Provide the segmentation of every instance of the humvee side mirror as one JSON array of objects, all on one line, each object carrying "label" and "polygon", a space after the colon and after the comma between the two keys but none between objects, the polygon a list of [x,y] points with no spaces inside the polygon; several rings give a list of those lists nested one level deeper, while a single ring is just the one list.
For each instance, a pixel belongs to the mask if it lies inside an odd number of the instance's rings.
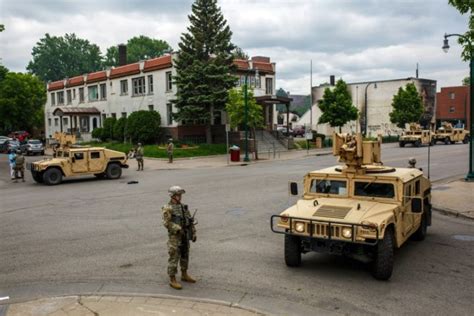
[{"label": "humvee side mirror", "polygon": [[420,198],[412,198],[411,205],[411,209],[412,213],[421,213],[423,211],[422,206],[422,199]]},{"label": "humvee side mirror", "polygon": [[296,182],[290,182],[290,194],[296,196],[294,195],[298,195],[298,186]]}]

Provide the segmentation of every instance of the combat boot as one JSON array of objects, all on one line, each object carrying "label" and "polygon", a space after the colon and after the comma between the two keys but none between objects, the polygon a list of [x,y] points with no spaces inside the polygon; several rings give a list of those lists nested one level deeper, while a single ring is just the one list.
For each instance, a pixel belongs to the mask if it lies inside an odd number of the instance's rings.
[{"label": "combat boot", "polygon": [[187,282],[192,283],[196,283],[196,280],[192,278],[189,274],[188,275],[186,270],[182,270],[182,275],[181,280]]},{"label": "combat boot", "polygon": [[182,289],[182,287],[180,283],[178,283],[175,276],[170,276],[170,280],[169,285],[173,288],[178,290]]}]

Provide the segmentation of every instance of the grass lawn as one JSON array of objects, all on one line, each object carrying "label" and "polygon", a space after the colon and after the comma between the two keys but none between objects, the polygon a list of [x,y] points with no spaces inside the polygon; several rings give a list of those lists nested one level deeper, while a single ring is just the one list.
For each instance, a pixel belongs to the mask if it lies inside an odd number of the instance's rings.
[{"label": "grass lawn", "polygon": [[[226,144],[202,144],[198,145],[193,145],[187,148],[174,148],[174,158],[195,157],[202,156],[206,156],[226,154]],[[83,144],[86,145],[101,147],[105,147],[109,149],[127,153],[134,147],[130,144],[119,143],[113,142],[91,142]],[[145,157],[163,158],[167,158],[166,145],[163,144],[159,145],[144,145],[144,153]]]}]

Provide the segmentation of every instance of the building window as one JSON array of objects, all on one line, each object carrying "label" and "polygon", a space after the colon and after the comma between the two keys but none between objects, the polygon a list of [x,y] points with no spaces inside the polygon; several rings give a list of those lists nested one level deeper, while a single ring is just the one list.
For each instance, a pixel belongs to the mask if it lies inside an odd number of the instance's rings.
[{"label": "building window", "polygon": [[71,90],[67,90],[66,92],[67,98],[67,104],[71,104],[72,102],[72,95]]},{"label": "building window", "polygon": [[98,92],[98,87],[99,86],[96,85],[88,87],[88,100],[91,101],[97,101],[99,97]]},{"label": "building window", "polygon": [[101,100],[105,100],[107,99],[106,95],[107,93],[106,84],[104,83],[105,84],[100,84],[100,98]]},{"label": "building window", "polygon": [[121,115],[122,118],[126,118],[127,116],[127,112],[122,112]]},{"label": "building window", "polygon": [[153,77],[154,76],[150,75],[148,77],[148,92],[149,94],[153,94],[154,91],[153,86]]},{"label": "building window", "polygon": [[449,113],[454,113],[455,111],[455,106],[450,106],[449,111]]},{"label": "building window", "polygon": [[56,118],[54,120],[54,126],[56,126],[56,128],[59,124],[59,120],[60,119]]},{"label": "building window", "polygon": [[116,113],[111,113],[111,117],[115,119],[116,119]]},{"label": "building window", "polygon": [[269,95],[273,95],[273,78],[266,78],[265,82],[266,84],[266,94]]},{"label": "building window", "polygon": [[77,99],[76,98],[76,89],[72,89],[73,96],[73,100]]},{"label": "building window", "polygon": [[63,126],[67,126],[68,124],[68,119],[69,118],[65,117],[63,119]]},{"label": "building window", "polygon": [[58,92],[57,93],[57,104],[59,105],[63,105],[64,103],[64,92],[62,91]]},{"label": "building window", "polygon": [[79,88],[79,103],[84,103],[84,88]]},{"label": "building window", "polygon": [[172,91],[172,72],[170,71],[168,72],[166,72],[166,90],[167,92]]},{"label": "building window", "polygon": [[51,118],[48,118],[48,126],[51,127]]},{"label": "building window", "polygon": [[53,107],[56,103],[55,97],[55,93],[51,93],[51,104]]},{"label": "building window", "polygon": [[134,78],[132,79],[133,93],[132,95],[135,96],[145,95],[145,77],[140,77],[138,78]]},{"label": "building window", "polygon": [[98,123],[97,125],[97,119],[95,116],[93,119],[93,129],[97,128]]},{"label": "building window", "polygon": [[172,105],[173,104],[169,103],[167,105],[167,125],[172,125],[173,121]]},{"label": "building window", "polygon": [[455,98],[455,93],[454,92],[450,92],[449,95],[449,99],[454,100]]},{"label": "building window", "polygon": [[121,80],[120,83],[120,89],[121,87],[120,94],[123,95],[127,95],[128,93],[128,80]]},{"label": "building window", "polygon": [[155,105],[151,104],[149,106],[148,104],[149,111],[153,111],[154,110],[154,106]]}]

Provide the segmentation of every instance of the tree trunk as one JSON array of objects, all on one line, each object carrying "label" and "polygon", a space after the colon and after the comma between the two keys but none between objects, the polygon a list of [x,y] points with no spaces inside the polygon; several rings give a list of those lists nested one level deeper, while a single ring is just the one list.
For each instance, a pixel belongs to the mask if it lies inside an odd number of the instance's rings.
[{"label": "tree trunk", "polygon": [[213,106],[210,106],[209,120],[207,124],[206,125],[206,142],[207,144],[211,144],[212,142],[212,132],[213,114]]}]

